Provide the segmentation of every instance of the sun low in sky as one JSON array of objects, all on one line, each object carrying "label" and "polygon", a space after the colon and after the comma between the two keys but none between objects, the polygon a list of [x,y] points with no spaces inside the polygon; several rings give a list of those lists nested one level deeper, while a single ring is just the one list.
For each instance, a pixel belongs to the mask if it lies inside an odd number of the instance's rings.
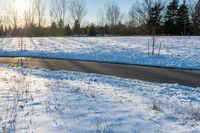
[{"label": "sun low in sky", "polygon": [[24,12],[27,11],[30,5],[30,4],[29,0],[15,0],[15,7],[18,12],[19,15],[23,15]]}]

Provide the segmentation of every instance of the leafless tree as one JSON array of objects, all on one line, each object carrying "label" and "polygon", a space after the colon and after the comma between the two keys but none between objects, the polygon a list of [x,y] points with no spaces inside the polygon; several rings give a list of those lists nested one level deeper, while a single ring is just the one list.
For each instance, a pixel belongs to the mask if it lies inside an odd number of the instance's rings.
[{"label": "leafless tree", "polygon": [[114,1],[108,1],[110,2],[106,3],[104,9],[105,7],[104,11],[105,9],[105,18],[104,18],[106,22],[107,23],[111,26],[113,26],[113,27],[117,25],[120,20],[120,14],[121,16],[120,11],[120,7],[119,7],[117,2],[113,0]]},{"label": "leafless tree", "polygon": [[99,9],[97,13],[97,24],[100,26],[104,26],[105,24],[104,13],[102,9]]},{"label": "leafless tree", "polygon": [[135,1],[137,2],[133,4],[129,11],[129,16],[132,21],[135,20],[133,21],[137,21],[137,23],[142,24],[146,24],[148,19],[150,8],[151,8],[153,3],[152,0],[143,0],[143,2],[139,1]]},{"label": "leafless tree", "polygon": [[45,0],[34,0],[34,3],[33,4],[35,5],[37,20],[39,28],[40,27],[43,25],[44,25],[45,21],[44,15],[45,16],[46,5]]},{"label": "leafless tree", "polygon": [[56,21],[58,23],[60,23],[62,20],[63,24],[63,26],[66,20],[67,5],[68,1],[66,0],[51,0],[50,10],[50,14],[51,22]]},{"label": "leafless tree", "polygon": [[197,0],[188,0],[187,3],[187,4],[189,11],[190,16],[192,16],[192,13],[193,15],[195,8],[196,3],[197,5]]},{"label": "leafless tree", "polygon": [[164,8],[165,6],[165,5],[167,2],[167,0],[143,0],[141,1],[136,1],[129,10],[129,17],[131,21],[133,21],[138,24],[142,25],[146,24],[149,18],[150,10],[152,6],[156,3],[161,3]]},{"label": "leafless tree", "polygon": [[200,35],[200,1],[199,0],[197,1],[192,1],[194,2],[190,1],[189,0],[189,5],[188,5],[190,13],[190,15],[192,22],[192,29],[194,34],[199,35]]},{"label": "leafless tree", "polygon": [[35,18],[36,16],[35,9],[36,11],[35,0],[31,0],[29,4],[29,6],[28,10],[25,11],[24,14],[25,27],[29,27],[30,25],[35,23]]},{"label": "leafless tree", "polygon": [[129,24],[132,28],[133,27],[136,25],[136,14],[135,7],[133,5],[129,11]]},{"label": "leafless tree", "polygon": [[12,25],[12,28],[17,29],[18,19],[18,12],[15,5],[16,4],[16,0],[6,0],[6,8],[7,16],[7,20],[10,25]]},{"label": "leafless tree", "polygon": [[87,14],[86,1],[84,0],[71,0],[69,6],[69,13],[74,22],[77,21],[81,24],[81,22],[83,19]]},{"label": "leafless tree", "polygon": [[119,7],[117,2],[114,0],[112,1],[108,1],[103,8],[104,9],[99,9],[98,14],[97,12],[98,23],[100,23],[104,25],[105,24],[107,24],[112,27],[116,26],[118,24],[122,17],[120,10],[120,7]]}]

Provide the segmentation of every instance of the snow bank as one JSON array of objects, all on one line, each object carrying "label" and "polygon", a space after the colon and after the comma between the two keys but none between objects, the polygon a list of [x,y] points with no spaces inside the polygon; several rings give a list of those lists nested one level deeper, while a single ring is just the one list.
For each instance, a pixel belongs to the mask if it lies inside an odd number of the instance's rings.
[{"label": "snow bank", "polygon": [[[17,38],[10,38],[0,39],[0,56],[13,56],[36,57],[58,58],[65,59],[76,59],[81,60],[100,61],[120,63],[136,64],[145,65],[161,66],[168,67],[174,67],[192,69],[196,69],[200,70],[200,37],[156,37],[155,55],[148,55],[148,42],[150,46],[149,52],[151,52],[152,37],[100,37],[96,38],[84,37],[80,38],[74,37],[69,37],[67,38],[24,38],[26,46],[25,51],[19,51],[18,43],[19,39]],[[162,43],[160,52],[160,56],[158,56],[159,49],[160,43]]]},{"label": "snow bank", "polygon": [[200,132],[200,106],[200,88],[192,88],[180,86],[176,84],[159,84],[119,78],[94,74],[89,74],[64,71],[50,71],[45,69],[35,68],[16,68],[8,66],[0,66],[0,132],[34,132],[41,133],[46,132],[50,133],[59,132],[64,133],[68,132],[77,133],[81,132],[88,133],[100,132],[113,133],[154,133],[156,132],[171,133],[175,132],[186,133]]}]

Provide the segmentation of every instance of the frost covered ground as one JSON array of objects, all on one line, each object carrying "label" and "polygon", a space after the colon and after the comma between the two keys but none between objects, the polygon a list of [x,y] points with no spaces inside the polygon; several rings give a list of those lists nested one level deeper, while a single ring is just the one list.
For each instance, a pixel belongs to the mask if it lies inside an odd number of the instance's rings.
[{"label": "frost covered ground", "polygon": [[[152,44],[152,37],[102,37],[94,38],[84,37],[80,38],[74,37],[70,37],[66,38],[25,38],[26,45],[26,49],[22,52],[19,51],[18,43],[19,39],[17,38],[0,38],[0,56],[17,56],[40,57],[58,58],[67,59],[78,59],[82,60],[105,61],[121,63],[138,64],[160,66],[177,67],[181,68],[200,69],[200,37],[156,37],[156,43],[155,50],[156,56],[148,55],[148,42],[150,45]],[[158,54],[160,42],[162,42],[162,46],[159,57]],[[151,46],[149,51],[151,52]]]},{"label": "frost covered ground", "polygon": [[192,88],[180,86],[176,84],[159,84],[139,81],[137,80],[130,80],[94,74],[88,74],[63,71],[56,72],[38,68],[17,68],[9,66],[4,66],[0,65],[0,132],[9,132],[56,133],[93,133],[97,132],[114,133],[200,133],[200,88]]}]

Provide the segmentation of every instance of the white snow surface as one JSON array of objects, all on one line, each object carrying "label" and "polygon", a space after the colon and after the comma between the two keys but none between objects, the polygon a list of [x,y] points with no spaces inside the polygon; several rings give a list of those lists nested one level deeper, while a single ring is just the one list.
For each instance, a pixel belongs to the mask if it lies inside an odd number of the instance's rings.
[{"label": "white snow surface", "polygon": [[[148,55],[148,43],[150,44],[149,51],[150,53],[152,50],[152,37],[141,37],[136,37],[75,37],[55,38],[51,37],[39,38],[23,38],[26,45],[23,51],[20,51],[18,44],[19,44],[19,38],[0,38],[0,56],[13,56],[36,57],[56,58],[67,59],[76,59],[81,60],[100,61],[120,63],[147,65],[159,66],[184,68],[191,69],[196,69],[200,70],[200,37],[186,37],[188,36],[180,37],[156,37],[155,55]],[[160,57],[158,54],[160,43],[162,43],[160,51]]]},{"label": "white snow surface", "polygon": [[116,77],[106,76],[95,74],[88,74],[75,72],[61,71],[51,71],[46,69],[36,68],[18,68],[5,65],[0,65],[0,132],[22,133],[26,132],[31,133],[93,133],[97,132],[110,133],[190,133],[200,133],[200,88],[194,88],[186,87],[175,84],[162,84],[152,83],[135,80],[124,79]]}]

